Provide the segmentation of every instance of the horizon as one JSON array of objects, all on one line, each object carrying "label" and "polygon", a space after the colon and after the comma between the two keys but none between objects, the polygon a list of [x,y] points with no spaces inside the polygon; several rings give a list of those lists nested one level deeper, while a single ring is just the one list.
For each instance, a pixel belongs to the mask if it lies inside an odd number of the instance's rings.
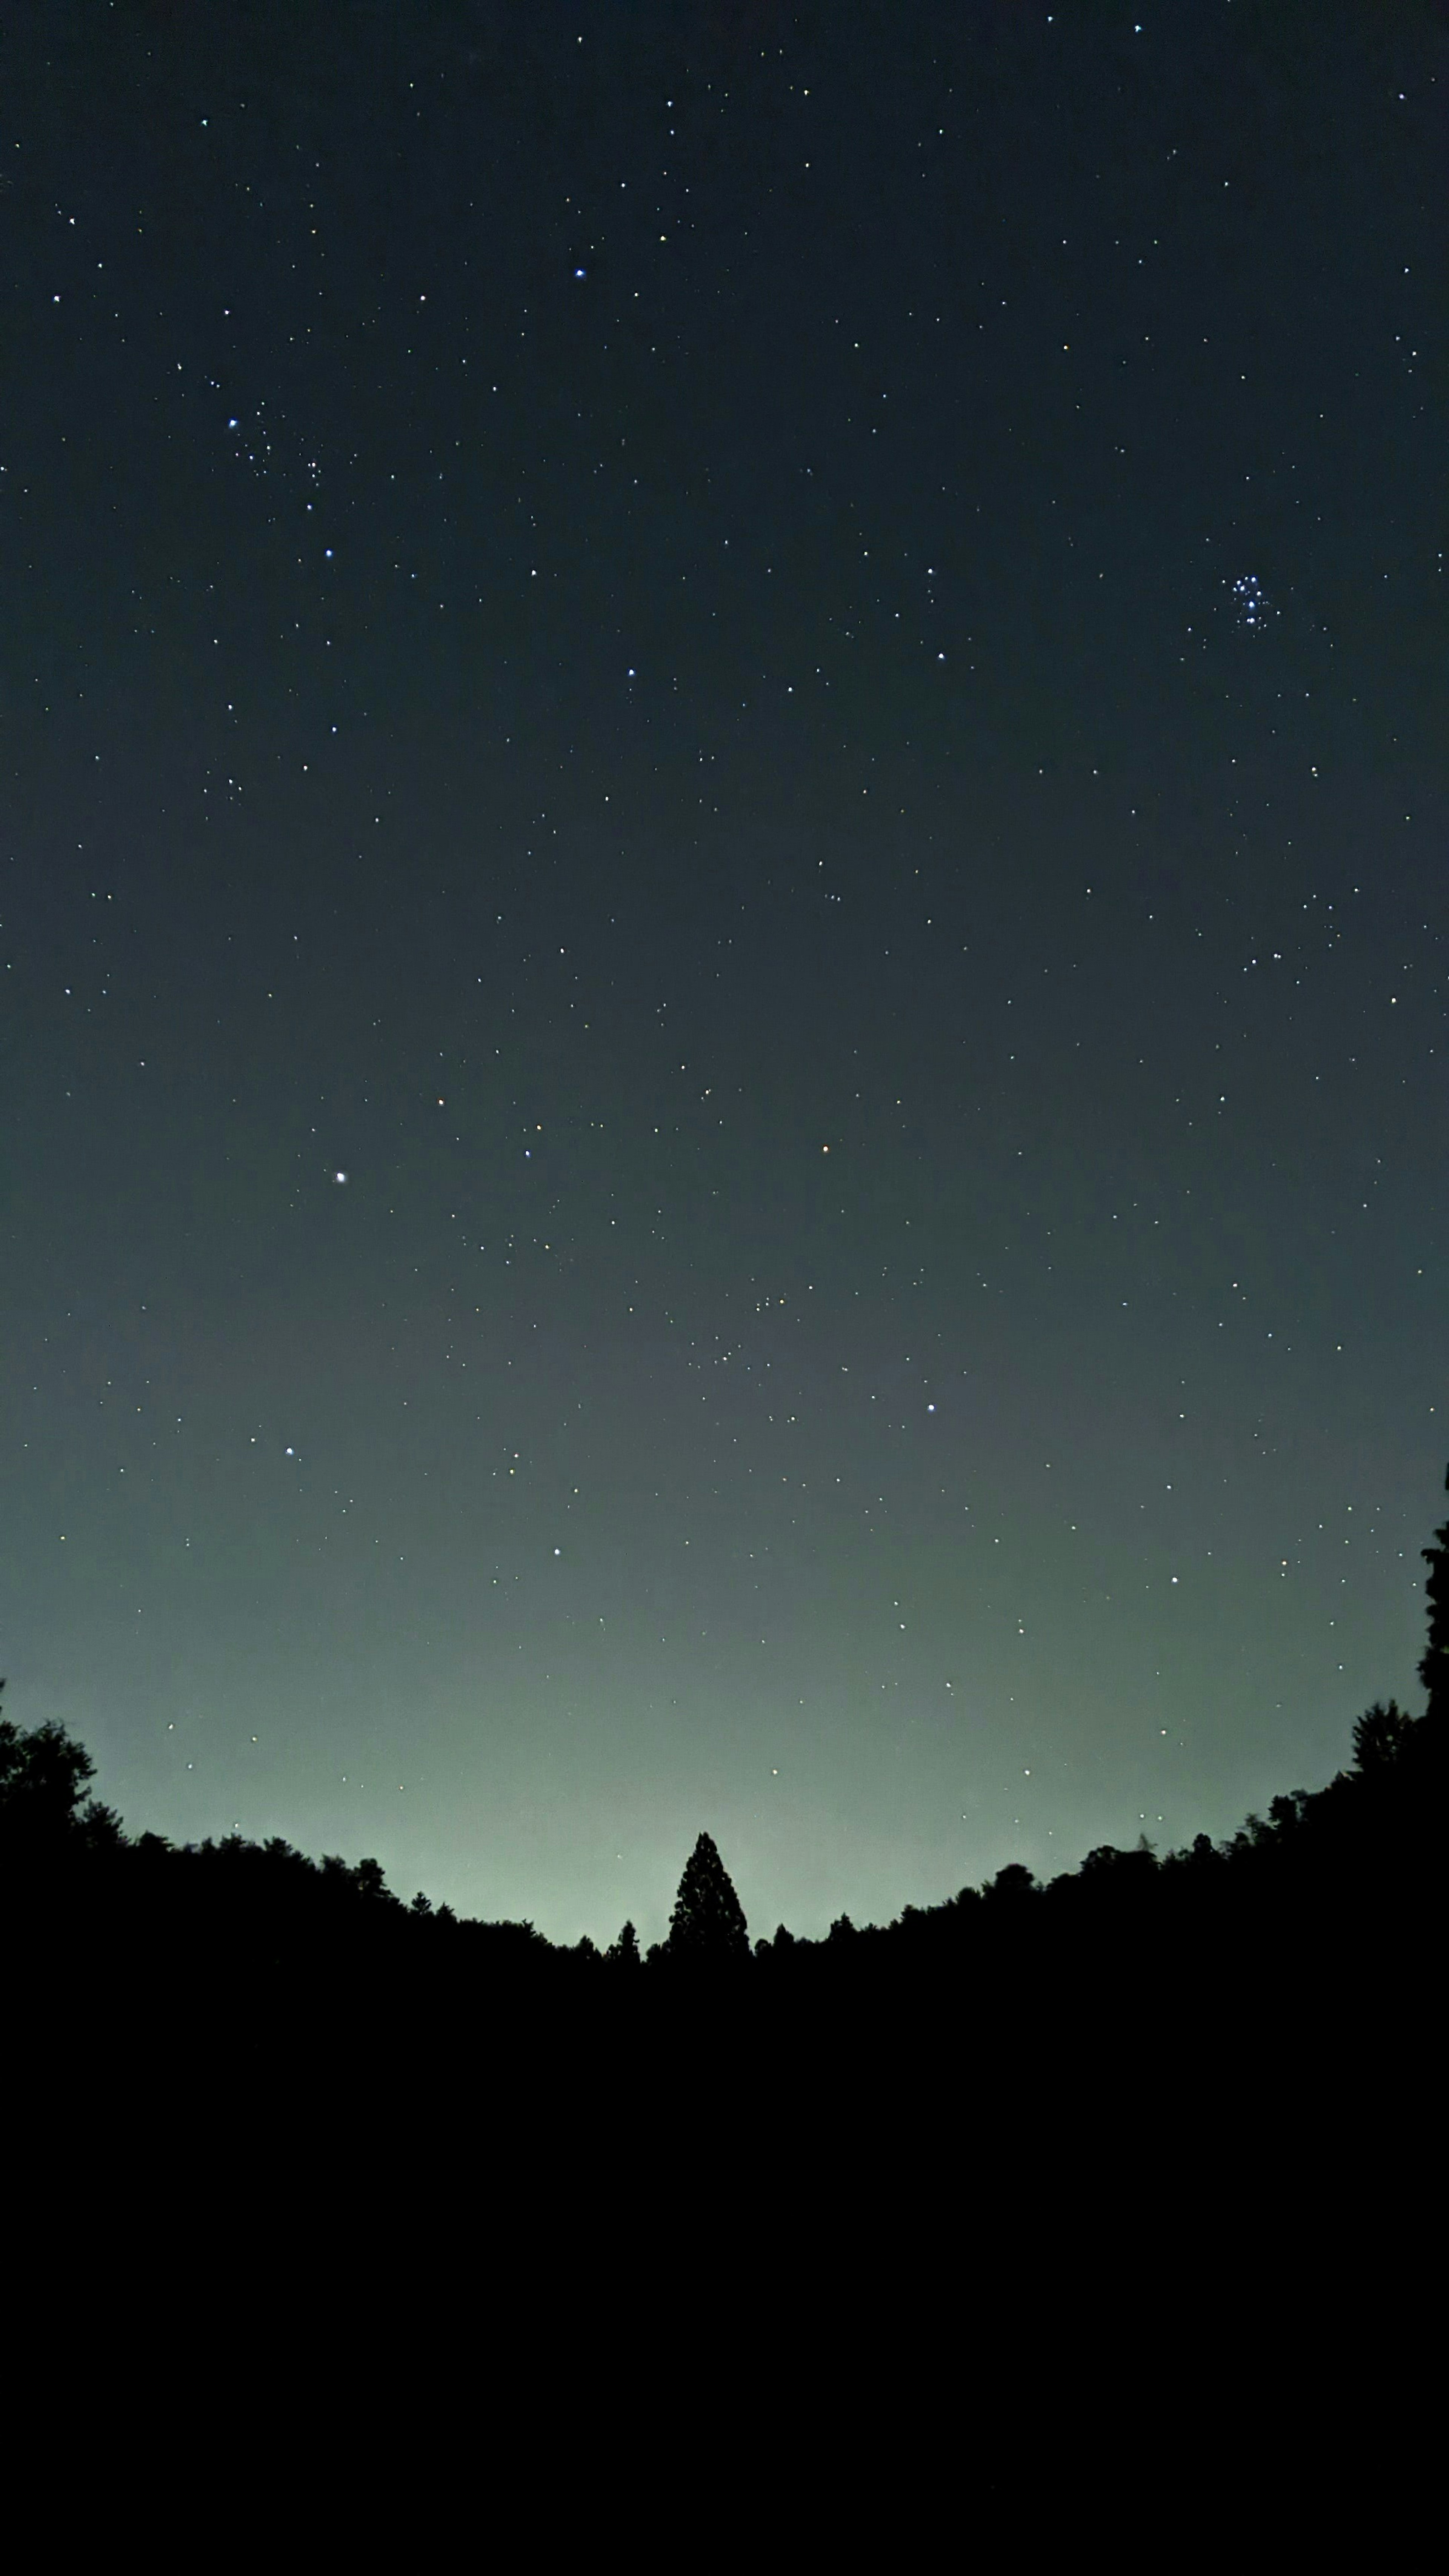
[{"label": "horizon", "polygon": [[[895,1913],[879,1922],[873,1917],[857,1923],[847,1915],[846,1920],[851,1921],[856,1930],[884,1929],[899,1921],[901,1912],[922,1907],[938,1906],[972,1890],[983,1890],[989,1883],[988,1879],[963,1882],[960,1889],[947,1889],[927,1898],[918,1895],[904,1897]],[[532,1915],[497,1916],[480,1913],[469,1916],[460,1909],[452,1907],[448,1898],[435,1896],[432,1890],[417,1890],[415,1896],[426,1896],[431,1910],[445,1906],[457,1914],[459,1920],[472,1920],[484,1923],[515,1923],[542,1930],[543,1926],[536,1926]],[[1059,1855],[1054,1855],[1051,1871],[1035,1871],[1027,1864],[1028,1874],[1033,1883],[1040,1887],[1049,1886],[1053,1878],[1073,1875],[1086,1853],[1077,1856],[1075,1861],[1064,1862]],[[1130,1848],[1147,1851],[1159,1859],[1181,1856],[1187,1849],[1186,1840],[1164,1847],[1145,1830],[1145,1819],[1141,1819],[1144,1829]],[[221,1833],[194,1835],[179,1844],[168,1837],[163,1837],[169,1848],[196,1849],[226,1839]],[[663,1938],[668,1924],[668,1911],[662,1915],[657,1932],[647,1921],[641,1939],[641,1950],[648,1950],[653,1940]],[[325,1856],[317,1852],[307,1852],[279,1830],[277,1837],[286,1847],[317,1866]],[[832,1926],[836,1917],[815,1927],[806,1927],[794,1937],[819,1941]],[[133,1842],[139,1840],[144,1833],[157,1831],[155,1827],[128,1828],[126,1818],[117,1817],[123,1837]],[[1329,1785],[1328,1781],[1294,1784],[1293,1795],[1307,1794],[1312,1797]],[[230,1831],[256,1849],[271,1838],[264,1835],[242,1836],[239,1824],[234,1824]],[[1434,1533],[1440,1544],[1438,1551],[1424,1550],[1420,1554],[1442,1556],[1444,1545],[1449,1536],[1449,1523]],[[340,1854],[335,1856],[354,1868],[360,1861],[376,1861],[377,1855]],[[111,1804],[105,1799],[103,1783],[94,1781],[89,1792],[90,1797],[103,1806]],[[586,1929],[584,1936],[574,1934],[573,1940],[583,1937],[590,1938],[601,1952],[608,1947],[608,1939]],[[1414,1711],[1399,1711],[1397,1698],[1391,1694],[1388,1703],[1389,1712],[1413,1718]],[[1236,1821],[1239,1826],[1261,1821],[1252,1810],[1246,1810],[1244,1816]],[[390,1886],[390,1892],[398,1901],[406,1905],[409,1901],[400,1887]],[[1220,1834],[1207,1837],[1219,1849],[1226,1848],[1227,1837]],[[622,1924],[638,1933],[640,1929],[638,1919],[626,1915]],[[707,1827],[701,1829],[695,1841],[714,1844]],[[558,1935],[545,1935],[559,1946],[572,1946],[572,1942]],[[1348,1766],[1340,1764],[1329,1779],[1342,1779]],[[35,1721],[37,1726],[60,1724],[64,1730],[64,1721],[52,1719]],[[1384,1705],[1380,1699],[1370,1704],[1374,1715]],[[1449,1471],[1445,1471],[1445,1488],[1449,1491]],[[751,1938],[774,1937],[756,1932]],[[1432,1642],[1433,1613],[1430,1607],[1431,1637]],[[1356,1744],[1358,1731],[1356,1725],[1352,1731]],[[22,1726],[22,1735],[33,1731]],[[786,1928],[782,1922],[776,1925],[777,1930]],[[716,1856],[721,1858],[717,1846],[713,1846]],[[1265,1806],[1271,1803],[1266,1797],[1262,1802]],[[1428,1588],[1425,1584],[1424,1588],[1427,1604]],[[1274,1792],[1275,1799],[1285,1793]],[[384,1866],[383,1877],[387,1882],[387,1873]],[[5,1687],[0,1679],[0,1691]],[[744,1910],[748,1921],[748,1906]],[[1018,1858],[1015,1866],[1022,1866]],[[1420,1679],[1424,1678],[1420,1667]]]}]

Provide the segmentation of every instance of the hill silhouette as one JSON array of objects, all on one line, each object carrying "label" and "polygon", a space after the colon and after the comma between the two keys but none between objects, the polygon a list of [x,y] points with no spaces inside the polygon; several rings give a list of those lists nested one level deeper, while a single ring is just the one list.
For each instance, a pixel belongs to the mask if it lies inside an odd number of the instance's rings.
[{"label": "hill silhouette", "polygon": [[1013,2013],[1029,1989],[1082,1998],[1106,1977],[1139,1993],[1205,1996],[1294,1957],[1299,1980],[1339,1992],[1391,1938],[1409,1958],[1425,1936],[1441,1817],[1443,1750],[1449,1704],[1449,1522],[1426,1549],[1429,1638],[1419,1669],[1429,1699],[1421,1716],[1377,1702],[1354,1723],[1351,1762],[1319,1790],[1288,1789],[1221,1843],[1200,1835],[1183,1850],[1102,1846],[1044,1886],[1017,1863],[937,1905],[907,1906],[892,1924],[857,1927],[843,1914],[820,1941],[796,1937],[785,1925],[750,1945],[743,1911],[713,1839],[702,1833],[683,1873],[667,1939],[642,1958],[632,1923],[610,1947],[552,1944],[531,1922],[468,1920],[421,1894],[402,1902],[375,1859],[309,1858],[278,1837],[259,1844],[237,1834],[178,1847],[150,1831],[129,1837],[116,1814],[90,1793],[95,1768],[85,1748],[54,1723],[26,1732],[0,1717],[0,1914],[10,1955],[38,1961],[32,1997],[41,2018],[67,1979],[190,2026],[229,2015],[275,2029],[324,2009],[329,2016],[497,2011],[567,1996],[627,2012],[707,1980],[766,2010],[915,1999],[941,2009],[968,1990],[977,2020]]},{"label": "hill silhouette", "polygon": [[[388,1890],[381,1867],[233,1836],[176,1848],[94,1800],[90,1755],[61,1728],[0,1722],[0,1930],[6,1974],[0,2055],[11,2113],[14,2232],[37,2236],[43,2297],[27,2346],[60,2373],[83,2315],[125,2342],[132,2330],[115,2251],[137,2249],[144,2301],[254,2387],[355,2333],[360,2376],[374,2386],[388,2344],[387,2405],[407,2416],[423,2318],[461,2411],[476,2383],[451,2357],[460,2305],[501,2348],[492,2369],[521,2404],[549,2382],[559,2318],[621,2318],[632,2394],[685,2321],[687,2358],[659,2400],[671,2425],[755,2363],[760,2318],[808,2358],[809,2385],[790,2391],[790,2429],[839,2419],[839,2356],[867,2329],[886,2356],[885,2388],[860,2364],[851,2440],[970,2461],[969,2511],[1018,2518],[1043,2484],[1059,2510],[1156,2498],[1197,2525],[1207,2496],[1235,2526],[1284,2538],[1354,2511],[1376,2535],[1410,2517],[1390,2487],[1401,2455],[1430,2459],[1426,2392],[1404,2384],[1438,2183],[1431,2171],[1449,1598],[1449,1522],[1430,1546],[1423,1714],[1378,1701],[1355,1722],[1346,1767],[1317,1791],[1288,1790],[1221,1843],[1100,1849],[1044,1886],[1019,1866],[888,1924],[755,1940],[709,1835],[687,1857],[669,1935],[643,1959],[632,1923],[607,1947],[550,1944],[530,1923],[472,1921]],[[434,2428],[436,2372],[416,2402]],[[322,2263],[321,2323],[304,2294]]]}]

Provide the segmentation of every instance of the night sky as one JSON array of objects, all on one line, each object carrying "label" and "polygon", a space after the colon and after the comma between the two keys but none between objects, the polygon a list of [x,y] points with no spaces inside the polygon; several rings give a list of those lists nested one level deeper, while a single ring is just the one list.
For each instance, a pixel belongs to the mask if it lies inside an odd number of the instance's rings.
[{"label": "night sky", "polygon": [[383,1862],[392,1886],[567,1938],[658,1937],[694,1836],[713,1833],[756,1934],[892,1917],[1020,1860],[1049,1875],[1100,1841],[1181,1844],[1343,1764],[1353,1716],[1390,1691],[1417,1710],[1423,1566],[1447,1456],[1445,363],[1449,17],[1427,0],[1200,0],[1044,9],[995,0],[488,6],[59,0],[16,13],[0,40],[0,877],[3,1129],[2,1669],[14,1721],[72,1726],[131,1831],[264,1835]]}]

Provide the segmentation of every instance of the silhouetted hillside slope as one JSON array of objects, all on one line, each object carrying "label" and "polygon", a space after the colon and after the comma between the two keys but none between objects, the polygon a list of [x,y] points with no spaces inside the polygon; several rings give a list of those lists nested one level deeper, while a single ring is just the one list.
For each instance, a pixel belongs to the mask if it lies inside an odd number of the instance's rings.
[{"label": "silhouetted hillside slope", "polygon": [[94,1766],[84,1748],[55,1725],[24,1732],[0,1719],[0,1912],[20,2017],[42,2024],[76,1994],[159,2029],[225,2035],[475,2021],[577,2006],[608,2021],[691,2014],[705,1989],[770,2023],[822,2025],[842,2009],[1021,2028],[1023,2011],[1082,2027],[1110,2005],[1180,2027],[1187,2011],[1230,2002],[1240,2021],[1356,2009],[1367,1977],[1379,2012],[1401,2009],[1433,1946],[1449,1684],[1449,1522],[1427,1550],[1430,1640],[1419,1670],[1430,1696],[1422,1717],[1377,1703],[1354,1724],[1352,1763],[1318,1792],[1288,1791],[1221,1845],[1201,1835],[1183,1851],[1101,1847],[1044,1887],[1017,1865],[937,1906],[909,1907],[889,1926],[857,1927],[843,1916],[820,1942],[796,1938],[783,1926],[750,1948],[739,1903],[715,1844],[702,1835],[684,1873],[669,1936],[642,1960],[631,1924],[610,1948],[553,1946],[529,1923],[464,1920],[420,1895],[407,1905],[389,1891],[377,1861],[311,1860],[279,1839],[258,1845],[238,1835],[177,1848],[150,1832],[128,1838],[115,1814],[87,1793]]}]

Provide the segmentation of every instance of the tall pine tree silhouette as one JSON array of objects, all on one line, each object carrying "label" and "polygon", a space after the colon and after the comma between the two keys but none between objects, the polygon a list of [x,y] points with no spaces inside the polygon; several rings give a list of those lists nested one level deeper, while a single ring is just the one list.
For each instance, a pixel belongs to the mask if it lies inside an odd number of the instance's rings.
[{"label": "tall pine tree silhouette", "polygon": [[672,1914],[666,1947],[670,1956],[704,1964],[727,1963],[750,1957],[746,1917],[711,1835],[701,1833],[683,1871]]},{"label": "tall pine tree silhouette", "polygon": [[[1431,1569],[1424,1585],[1429,1604],[1429,1638],[1427,1650],[1418,1667],[1419,1677],[1428,1692],[1427,1717],[1441,1721],[1449,1719],[1449,1521],[1435,1530],[1435,1546],[1420,1551]],[[1444,1483],[1449,1492],[1449,1470]]]}]

